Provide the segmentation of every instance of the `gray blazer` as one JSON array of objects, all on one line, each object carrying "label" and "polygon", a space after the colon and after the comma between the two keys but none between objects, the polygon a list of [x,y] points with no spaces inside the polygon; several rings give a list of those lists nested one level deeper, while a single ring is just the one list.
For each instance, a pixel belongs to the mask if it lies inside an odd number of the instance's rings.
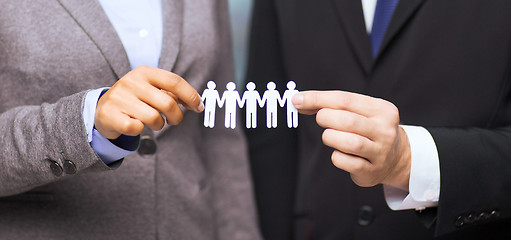
[{"label": "gray blazer", "polygon": [[[145,131],[142,138],[147,139],[147,143],[156,143],[157,149],[154,154],[142,155],[137,153],[126,157],[120,166],[105,166],[88,143],[81,112],[86,90],[111,85],[130,70],[128,60],[122,44],[98,2],[89,0],[5,0],[0,8],[0,239],[259,239],[244,138],[238,130],[225,129],[220,122],[214,130],[202,127],[202,115],[187,111],[182,125],[167,128],[159,132]],[[164,22],[164,36],[160,67],[181,75],[201,92],[207,80],[216,80],[220,89],[233,78],[226,2],[221,0],[163,0]]]}]

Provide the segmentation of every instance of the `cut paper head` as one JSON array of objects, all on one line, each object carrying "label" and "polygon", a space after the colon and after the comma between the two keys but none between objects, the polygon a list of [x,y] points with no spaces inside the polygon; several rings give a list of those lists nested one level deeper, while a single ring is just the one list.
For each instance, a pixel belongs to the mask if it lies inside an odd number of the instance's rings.
[{"label": "cut paper head", "polygon": [[234,82],[229,82],[226,87],[227,89],[227,90],[231,91],[235,90],[236,86]]},{"label": "cut paper head", "polygon": [[246,86],[247,90],[251,91],[255,90],[255,83],[251,82],[248,82]]},{"label": "cut paper head", "polygon": [[291,90],[294,90],[296,86],[296,83],[293,81],[289,81],[287,84],[287,88]]},{"label": "cut paper head", "polygon": [[274,82],[268,82],[267,87],[268,90],[275,90],[276,86]]},{"label": "cut paper head", "polygon": [[215,89],[216,87],[216,83],[214,81],[210,81],[207,83],[207,87],[210,89]]}]

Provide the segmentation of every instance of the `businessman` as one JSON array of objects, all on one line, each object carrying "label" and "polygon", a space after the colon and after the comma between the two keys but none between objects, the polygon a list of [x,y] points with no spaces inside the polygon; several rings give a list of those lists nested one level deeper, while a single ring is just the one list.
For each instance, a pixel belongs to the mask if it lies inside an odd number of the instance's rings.
[{"label": "businessman", "polygon": [[298,130],[279,128],[269,132],[258,129],[248,130],[255,188],[262,231],[266,239],[434,239],[506,239],[510,237],[511,197],[511,130],[510,85],[511,3],[504,1],[365,0],[361,1],[341,0],[313,1],[257,0],[254,7],[248,77],[258,85],[271,79],[282,89],[289,80],[296,81],[299,90],[308,90],[295,95],[292,102],[302,114]]}]

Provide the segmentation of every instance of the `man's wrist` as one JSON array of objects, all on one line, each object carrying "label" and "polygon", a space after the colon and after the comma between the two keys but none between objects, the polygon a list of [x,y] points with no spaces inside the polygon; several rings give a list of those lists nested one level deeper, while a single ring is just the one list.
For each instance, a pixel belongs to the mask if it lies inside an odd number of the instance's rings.
[{"label": "man's wrist", "polygon": [[407,134],[401,126],[398,129],[397,155],[398,159],[396,165],[390,175],[392,178],[387,181],[383,182],[383,184],[391,186],[400,189],[404,191],[408,191],[409,187],[410,174],[411,164],[411,152],[410,145]]},{"label": "man's wrist", "polygon": [[411,156],[410,164],[409,191],[405,191],[388,185],[384,185],[385,198],[390,208],[396,210],[414,209],[419,210],[429,207],[437,206],[440,192],[440,173],[438,153],[434,140],[430,133],[424,127],[402,125],[401,126],[408,136]]}]

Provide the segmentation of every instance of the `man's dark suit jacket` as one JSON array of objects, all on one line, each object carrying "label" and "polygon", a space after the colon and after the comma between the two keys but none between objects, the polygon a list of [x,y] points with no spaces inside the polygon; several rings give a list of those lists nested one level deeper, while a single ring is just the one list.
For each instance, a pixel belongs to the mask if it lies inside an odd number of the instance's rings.
[{"label": "man's dark suit jacket", "polygon": [[399,109],[402,124],[424,126],[431,133],[438,148],[441,173],[441,193],[438,207],[419,212],[411,210],[391,211],[386,204],[381,186],[362,188],[353,184],[347,173],[336,168],[330,161],[332,150],[321,143],[322,130],[315,122],[314,116],[301,116],[298,130],[288,130],[284,112],[279,113],[279,128],[266,130],[264,110],[259,113],[259,129],[248,131],[251,148],[251,161],[262,230],[267,239],[431,239],[435,236],[445,239],[511,239],[511,91],[511,0],[403,0],[398,4],[378,55],[373,59],[364,21],[361,0],[258,0],[254,5],[248,80],[255,82],[259,91],[264,91],[267,81],[275,81],[279,90],[284,91],[287,80],[294,80],[299,90],[345,90],[382,98],[394,103]]}]

